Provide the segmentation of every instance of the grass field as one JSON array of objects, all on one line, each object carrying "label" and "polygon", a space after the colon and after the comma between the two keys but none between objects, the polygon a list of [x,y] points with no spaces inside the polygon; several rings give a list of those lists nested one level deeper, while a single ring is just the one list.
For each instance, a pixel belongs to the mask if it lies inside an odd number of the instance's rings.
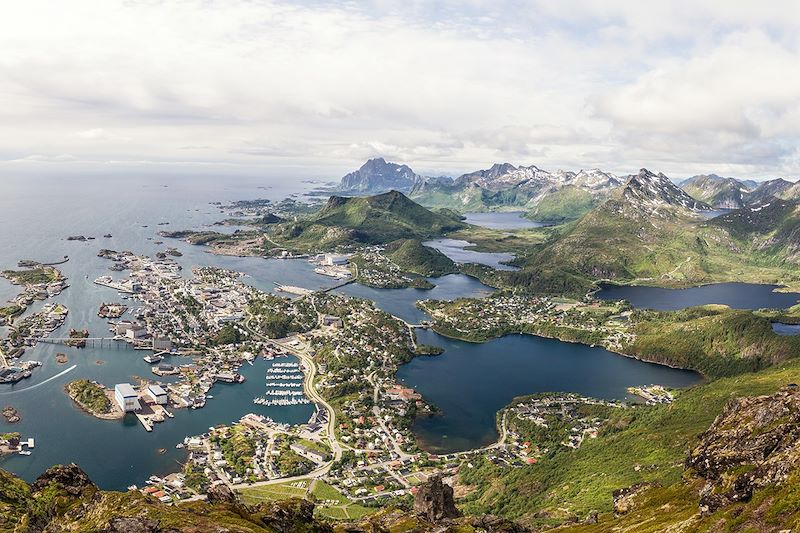
[{"label": "grass field", "polygon": [[307,495],[309,484],[309,480],[300,480],[287,483],[275,484],[242,489],[241,493],[243,501],[249,505],[254,505],[266,501],[294,498],[302,498]]},{"label": "grass field", "polygon": [[264,502],[292,498],[305,498],[313,496],[317,503],[316,512],[321,516],[335,520],[350,520],[360,518],[374,511],[373,510],[352,502],[332,486],[322,481],[306,480],[246,488],[240,491],[243,502],[248,505],[256,505]]}]

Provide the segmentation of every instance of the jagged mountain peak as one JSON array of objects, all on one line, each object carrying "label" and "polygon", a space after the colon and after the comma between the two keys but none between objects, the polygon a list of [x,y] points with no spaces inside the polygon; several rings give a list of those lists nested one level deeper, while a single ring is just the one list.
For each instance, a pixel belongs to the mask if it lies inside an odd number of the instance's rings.
[{"label": "jagged mountain peak", "polygon": [[368,160],[357,170],[346,175],[341,179],[339,190],[362,193],[381,192],[394,189],[408,193],[417,183],[423,181],[422,177],[418,175],[407,165],[388,162],[382,157],[376,157]]},{"label": "jagged mountain peak", "polygon": [[621,197],[631,204],[650,210],[662,208],[676,208],[694,211],[710,210],[710,206],[691,197],[662,173],[656,174],[642,167],[638,174],[631,176],[622,191]]}]

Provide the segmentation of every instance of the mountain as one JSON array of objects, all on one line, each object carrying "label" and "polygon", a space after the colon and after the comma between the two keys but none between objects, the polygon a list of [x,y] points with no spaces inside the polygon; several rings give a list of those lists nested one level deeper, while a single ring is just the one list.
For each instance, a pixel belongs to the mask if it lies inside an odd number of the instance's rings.
[{"label": "mountain", "polygon": [[380,193],[395,190],[403,192],[408,192],[419,182],[424,178],[418,176],[409,166],[387,162],[382,158],[375,158],[369,160],[357,170],[348,174],[341,178],[339,190],[356,193]]},{"label": "mountain", "polygon": [[424,239],[443,235],[448,232],[466,227],[458,214],[445,210],[431,211],[414,202],[398,191],[391,191],[383,194],[364,197],[353,197],[331,196],[324,207],[308,219],[279,225],[274,234],[277,239],[283,239],[295,245],[317,248],[340,244],[360,243],[367,244],[383,244],[400,239]]},{"label": "mountain", "polygon": [[732,236],[748,244],[751,250],[788,263],[800,264],[800,206],[796,200],[783,200],[774,198],[754,204],[710,220],[708,224],[723,228]]},{"label": "mountain", "polygon": [[441,179],[419,181],[409,195],[425,206],[454,208],[462,212],[515,208],[529,210],[531,218],[552,221],[577,218],[604,200],[621,182],[615,175],[596,169],[582,170],[577,173],[566,171],[549,172],[533,165],[517,167],[509,163],[497,163],[489,168],[465,174],[451,181]]},{"label": "mountain", "polygon": [[708,204],[717,209],[738,209],[745,205],[744,196],[750,192],[751,188],[744,183],[733,178],[724,178],[714,174],[692,176],[680,184],[681,188],[693,197]]},{"label": "mountain", "polygon": [[746,204],[754,204],[768,200],[773,197],[778,198],[782,198],[795,184],[781,178],[762,182],[745,197]]},{"label": "mountain", "polygon": [[[703,272],[693,272],[696,265],[686,258],[697,258],[704,253],[704,245],[696,239],[692,227],[706,219],[701,215],[711,207],[691,197],[665,176],[642,169],[638,174],[631,176],[622,188],[616,190],[608,200],[565,229],[560,235],[529,256],[522,271],[509,274],[519,284],[548,292],[569,291],[578,292],[588,288],[587,279],[656,279],[669,272],[678,277],[693,279]],[[681,272],[681,264],[692,268],[688,272]]]}]

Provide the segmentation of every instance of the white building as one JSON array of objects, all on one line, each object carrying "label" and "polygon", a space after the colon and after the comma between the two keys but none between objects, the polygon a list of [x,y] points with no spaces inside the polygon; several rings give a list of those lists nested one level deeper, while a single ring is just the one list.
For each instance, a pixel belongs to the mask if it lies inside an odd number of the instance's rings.
[{"label": "white building", "polygon": [[166,391],[160,386],[156,384],[151,384],[147,386],[147,392],[149,396],[153,399],[156,404],[161,405],[166,405],[168,402],[168,396]]},{"label": "white building", "polygon": [[332,266],[337,265],[345,265],[349,262],[349,257],[345,255],[329,254],[325,254],[323,262],[326,265]]},{"label": "white building", "polygon": [[132,412],[142,409],[138,399],[138,395],[133,387],[127,383],[115,385],[115,398],[121,409],[125,412]]},{"label": "white building", "polygon": [[132,324],[125,333],[126,338],[133,340],[144,338],[147,334],[145,327],[139,324]]}]

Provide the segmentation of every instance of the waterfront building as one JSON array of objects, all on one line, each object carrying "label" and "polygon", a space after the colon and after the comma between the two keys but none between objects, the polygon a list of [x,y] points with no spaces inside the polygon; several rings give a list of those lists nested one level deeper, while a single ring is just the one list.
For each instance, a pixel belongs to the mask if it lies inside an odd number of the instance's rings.
[{"label": "waterfront building", "polygon": [[345,265],[348,263],[349,259],[348,255],[330,254],[325,254],[323,264],[330,266],[341,265]]},{"label": "waterfront building", "polygon": [[153,341],[153,349],[157,351],[168,351],[172,350],[172,343],[170,339],[166,338],[154,338]]},{"label": "waterfront building", "polygon": [[166,405],[168,402],[168,397],[167,392],[159,385],[155,384],[151,384],[147,386],[147,392],[149,396],[153,399],[156,404],[161,405]]},{"label": "waterfront building", "polygon": [[147,334],[145,327],[139,324],[132,324],[125,333],[126,338],[133,340],[140,339],[146,336]]},{"label": "waterfront building", "polygon": [[118,404],[123,411],[124,412],[131,412],[140,410],[141,406],[138,399],[138,395],[133,387],[129,383],[115,384],[115,398]]}]

